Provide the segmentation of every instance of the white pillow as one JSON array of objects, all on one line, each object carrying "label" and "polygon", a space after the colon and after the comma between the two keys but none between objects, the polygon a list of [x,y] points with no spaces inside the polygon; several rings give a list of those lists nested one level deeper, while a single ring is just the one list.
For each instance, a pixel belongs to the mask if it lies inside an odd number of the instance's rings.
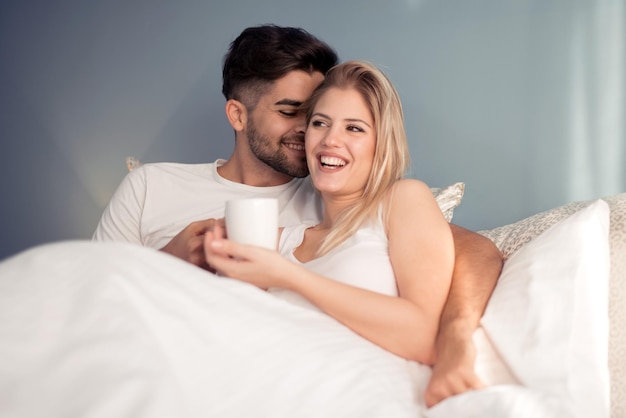
[{"label": "white pillow", "polygon": [[[609,388],[608,353],[609,209],[605,201],[599,200],[556,224],[513,254],[506,261],[501,275],[481,322],[487,337],[516,380],[524,386],[547,396],[558,416],[587,417],[609,417]],[[499,380],[499,376],[485,376],[486,380]]]}]

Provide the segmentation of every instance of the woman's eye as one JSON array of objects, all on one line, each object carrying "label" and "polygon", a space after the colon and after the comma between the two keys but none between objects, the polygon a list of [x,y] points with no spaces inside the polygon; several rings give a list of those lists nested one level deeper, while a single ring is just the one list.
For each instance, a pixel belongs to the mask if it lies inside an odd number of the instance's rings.
[{"label": "woman's eye", "polygon": [[320,120],[315,120],[311,121],[311,126],[316,127],[322,127],[327,126],[325,122]]},{"label": "woman's eye", "polygon": [[349,125],[347,128],[349,131],[354,132],[364,132],[364,130],[358,126],[353,125]]}]

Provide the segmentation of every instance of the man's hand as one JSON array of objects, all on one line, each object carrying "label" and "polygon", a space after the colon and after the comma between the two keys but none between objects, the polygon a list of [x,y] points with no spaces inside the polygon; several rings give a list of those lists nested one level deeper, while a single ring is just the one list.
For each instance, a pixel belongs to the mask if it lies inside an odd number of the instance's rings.
[{"label": "man's hand", "polygon": [[168,253],[193,264],[208,270],[214,272],[206,262],[204,250],[204,236],[207,231],[211,231],[215,224],[219,223],[223,224],[223,219],[206,219],[208,220],[197,221],[190,224],[180,232],[164,247],[159,250]]},{"label": "man's hand", "polygon": [[470,334],[468,339],[467,333],[461,333],[454,335],[450,335],[446,338],[438,338],[437,347],[437,356],[429,384],[426,389],[424,397],[427,407],[431,407],[448,397],[469,391],[484,388],[485,386],[475,373],[474,368],[476,356],[476,349]]}]

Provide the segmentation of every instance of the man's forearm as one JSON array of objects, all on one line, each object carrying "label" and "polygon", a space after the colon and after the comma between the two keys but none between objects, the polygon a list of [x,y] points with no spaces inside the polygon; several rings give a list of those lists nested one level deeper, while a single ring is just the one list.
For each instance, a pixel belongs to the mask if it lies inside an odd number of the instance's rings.
[{"label": "man's forearm", "polygon": [[502,268],[503,260],[501,253],[490,240],[476,233],[451,225],[455,243],[455,266],[449,295],[440,320],[440,326],[436,344],[436,357],[432,375],[424,397],[427,406],[431,407],[446,398],[463,392],[483,388],[484,384],[478,377],[474,370],[476,351],[473,341],[473,337],[491,294],[496,284]]},{"label": "man's forearm", "polygon": [[456,332],[472,332],[476,329],[502,269],[503,258],[501,253],[491,240],[479,234],[451,224],[454,239],[456,256],[450,293],[442,314],[440,326],[443,332],[448,327],[454,328]]}]

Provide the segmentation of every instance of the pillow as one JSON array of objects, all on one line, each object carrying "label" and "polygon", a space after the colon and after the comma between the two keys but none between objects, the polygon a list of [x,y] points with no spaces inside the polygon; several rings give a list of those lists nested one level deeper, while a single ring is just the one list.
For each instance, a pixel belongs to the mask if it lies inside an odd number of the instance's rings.
[{"label": "pillow", "polygon": [[[461,202],[464,192],[465,183],[459,182],[443,188],[431,188],[432,191],[447,221],[450,222],[453,216],[453,211]],[[136,158],[129,155],[126,159],[126,166],[129,172],[135,170],[143,164]]]},{"label": "pillow", "polygon": [[[610,212],[610,258],[611,262],[609,308],[610,331],[609,344],[609,368],[611,372],[611,400],[612,416],[623,416],[622,411],[626,411],[626,362],[622,361],[626,345],[626,306],[624,302],[626,294],[626,192],[601,198],[609,204]],[[562,220],[593,201],[579,201],[569,203],[559,207],[548,210],[517,222],[490,230],[479,232],[492,240],[503,252],[506,258],[557,221]]]},{"label": "pillow", "polygon": [[458,182],[443,188],[430,188],[434,196],[447,221],[451,222],[453,216],[453,212],[456,207],[460,205],[464,192],[465,184],[461,182]]},{"label": "pillow", "polygon": [[126,166],[128,171],[131,172],[141,166],[143,164],[136,158],[131,156],[127,156],[125,162],[126,162]]},{"label": "pillow", "polygon": [[517,222],[492,229],[484,231],[479,231],[479,233],[491,239],[502,252],[505,259],[523,246],[537,236],[559,221],[563,220],[585,207],[589,205],[592,201],[577,201],[541,212],[523,219]]},{"label": "pillow", "polygon": [[[599,200],[553,226],[509,256],[480,323],[494,349],[516,379],[524,386],[547,396],[557,416],[588,417],[609,417],[608,331],[609,229],[609,209],[606,202]],[[484,376],[485,380],[498,380],[497,376]]]}]

